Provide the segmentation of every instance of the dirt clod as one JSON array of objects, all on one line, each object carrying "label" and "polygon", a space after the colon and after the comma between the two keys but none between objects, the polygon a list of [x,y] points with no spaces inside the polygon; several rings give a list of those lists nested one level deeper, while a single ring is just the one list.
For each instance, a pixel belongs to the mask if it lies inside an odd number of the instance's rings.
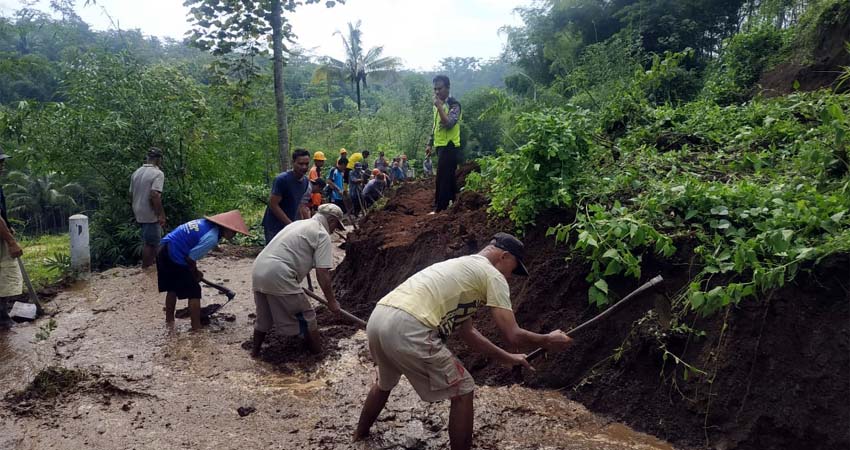
[{"label": "dirt clod", "polygon": [[256,408],[252,406],[244,406],[237,408],[237,413],[238,413],[240,417],[245,417],[255,412],[256,412]]}]

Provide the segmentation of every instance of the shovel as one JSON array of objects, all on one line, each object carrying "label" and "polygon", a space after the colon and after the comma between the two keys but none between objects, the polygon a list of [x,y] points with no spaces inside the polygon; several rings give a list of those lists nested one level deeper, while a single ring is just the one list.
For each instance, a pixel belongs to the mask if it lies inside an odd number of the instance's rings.
[{"label": "shovel", "polygon": [[225,306],[232,300],[234,299],[236,295],[234,291],[222,285],[217,284],[209,281],[201,277],[201,282],[209,286],[214,288],[227,297],[227,299],[224,304],[221,305],[213,310],[209,311],[207,315],[208,317],[215,313],[219,311]]},{"label": "shovel", "polygon": [[[659,275],[640,286],[621,300],[598,315],[574,328],[565,333],[570,337],[611,315],[632,299],[647,290],[663,282],[663,277]],[[545,349],[539,348],[526,355],[526,360],[530,362],[537,358],[545,353]],[[522,366],[515,366],[514,369],[515,374],[521,374],[521,370]]]},{"label": "shovel", "polygon": [[39,311],[43,311],[43,307],[38,298],[31,283],[30,279],[25,269],[22,259],[19,257],[17,260],[22,276],[28,290],[31,303],[27,304],[28,303],[15,302],[10,313],[10,317],[16,317],[28,320],[34,320],[37,316]]}]

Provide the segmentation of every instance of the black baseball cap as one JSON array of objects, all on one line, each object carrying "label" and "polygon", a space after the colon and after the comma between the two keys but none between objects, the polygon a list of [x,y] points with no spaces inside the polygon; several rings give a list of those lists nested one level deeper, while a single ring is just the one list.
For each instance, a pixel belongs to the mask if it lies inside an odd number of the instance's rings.
[{"label": "black baseball cap", "polygon": [[494,235],[490,243],[496,247],[512,254],[517,259],[518,264],[513,273],[514,275],[528,276],[529,274],[527,269],[523,262],[524,256],[524,244],[514,236],[510,234],[502,232],[499,232]]},{"label": "black baseball cap", "polygon": [[157,157],[161,157],[164,155],[163,154],[162,150],[156,147],[151,147],[146,155],[151,158]]}]

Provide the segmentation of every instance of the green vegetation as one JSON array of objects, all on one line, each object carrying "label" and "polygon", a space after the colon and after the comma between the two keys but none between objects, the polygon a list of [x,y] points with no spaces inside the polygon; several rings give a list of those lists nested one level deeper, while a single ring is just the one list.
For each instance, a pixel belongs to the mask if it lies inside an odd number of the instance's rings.
[{"label": "green vegetation", "polygon": [[[258,7],[245,9],[246,2],[192,2],[193,40],[184,42],[146,37],[137,30],[95,32],[74,13],[73,2],[51,2],[52,15],[27,5],[8,18],[0,18],[0,145],[13,156],[1,181],[9,197],[12,224],[20,234],[35,236],[66,231],[68,215],[80,212],[90,216],[94,265],[102,267],[137,262],[141,246],[127,191],[130,175],[141,164],[149,146],[163,148],[166,179],[164,200],[169,228],[202,215],[240,207],[252,223],[258,222],[272,179],[280,170],[284,145],[324,151],[330,161],[338,157],[339,149],[385,151],[389,157],[405,153],[414,164],[422,158],[430,124],[431,74],[405,71],[379,57],[358,28],[355,34],[362,53],[349,55],[360,63],[371,62],[368,90],[360,73],[355,84],[343,77],[316,77],[327,58],[309,53],[292,42],[286,48],[282,93],[274,90],[274,69],[265,40],[271,33],[274,3],[289,11],[297,2],[254,2]],[[448,58],[444,62],[460,82],[459,91],[499,86],[509,64],[472,58]],[[224,35],[209,31],[216,26],[214,14],[229,14],[231,7],[239,12]],[[282,94],[285,117],[284,143],[278,141],[280,126],[276,94]],[[293,38],[285,21],[281,26],[285,39]]]},{"label": "green vegetation", "polygon": [[[482,174],[470,174],[466,188],[487,190],[493,213],[508,216],[520,230],[533,225],[545,210],[569,211],[570,220],[549,230],[555,241],[569,245],[591,267],[589,300],[600,306],[609,301],[608,281],[615,277],[641,277],[645,261],[695,255],[691,281],[679,302],[704,315],[783,285],[825,257],[850,248],[849,154],[850,99],[835,89],[765,99],[758,94],[765,72],[790,61],[797,65],[812,61],[826,38],[821,31],[850,17],[850,6],[838,0],[622,1],[546,0],[521,9],[524,26],[505,28],[509,44],[501,61],[457,56],[440,61],[464,107],[463,139],[467,157],[481,157]],[[201,215],[239,207],[257,228],[270,183],[290,146],[323,151],[332,162],[341,148],[406,155],[418,169],[431,122],[431,73],[401,70],[395,57],[385,57],[356,21],[340,41],[348,50],[345,62],[309,53],[292,41],[285,50],[285,65],[274,68],[264,39],[292,38],[286,22],[274,23],[279,10],[300,2],[216,2],[192,0],[193,44],[147,38],[136,32],[93,32],[62,1],[52,4],[59,19],[27,7],[0,21],[0,145],[15,155],[10,168],[18,172],[6,178],[15,228],[29,236],[64,230],[67,214],[84,210],[92,219],[93,253],[98,266],[131,263],[139,257],[138,230],[132,219],[126,185],[150,145],[165,149],[165,205],[170,227]],[[67,259],[52,249],[40,256],[26,246],[40,245],[40,238],[24,244],[38,281],[59,275]],[[846,89],[850,69],[843,70],[832,87]],[[274,89],[276,76],[282,76],[284,89]],[[226,16],[224,31],[215,22]]]},{"label": "green vegetation", "polygon": [[59,282],[67,276],[70,270],[69,238],[67,234],[61,235],[43,235],[36,238],[19,237],[19,242],[24,250],[23,259],[29,276],[33,285],[36,290]]},{"label": "green vegetation", "polygon": [[[765,2],[748,10],[744,2],[727,2],[690,24],[699,32],[677,36],[683,40],[648,40],[656,9],[667,2],[636,2],[645,6],[640,23],[633,22],[634,5],[623,7],[619,12],[588,8],[584,1],[553,1],[540,8],[525,10],[526,27],[510,30],[511,51],[536,84],[524,87],[508,83],[514,101],[494,100],[495,107],[511,109],[500,115],[515,118],[515,126],[501,137],[504,150],[482,161],[482,175],[470,178],[470,188],[486,189],[491,197],[491,212],[509,216],[520,230],[532,225],[539,214],[550,208],[575,210],[575,220],[552,227],[548,232],[590,264],[588,301],[601,306],[610,301],[607,281],[614,277],[640,277],[645,258],[672,258],[680,249],[693,264],[689,286],[679,297],[680,305],[704,315],[780,287],[831,254],[850,251],[850,189],[848,143],[850,124],[850,97],[827,90],[767,99],[752,95],[762,71],[795,53],[817,28],[808,24],[822,22],[818,15],[850,11],[836,2]],[[739,34],[715,14],[727,7],[748,22]],[[693,17],[692,1],[671,10],[672,16]],[[543,108],[527,101],[533,95],[556,108]],[[590,21],[594,24],[595,39],[587,38]],[[602,8],[618,8],[621,3],[613,2]],[[675,21],[669,35],[677,34]]]}]

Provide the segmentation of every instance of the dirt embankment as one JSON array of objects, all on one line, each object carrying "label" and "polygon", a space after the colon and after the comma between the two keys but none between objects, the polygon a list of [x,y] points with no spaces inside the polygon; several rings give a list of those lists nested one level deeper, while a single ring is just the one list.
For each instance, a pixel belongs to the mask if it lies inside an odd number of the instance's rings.
[{"label": "dirt embankment", "polygon": [[[527,385],[559,389],[596,411],[603,412],[686,448],[783,449],[810,447],[833,449],[850,447],[850,326],[850,259],[845,256],[824,263],[807,276],[765,298],[746,302],[710,318],[686,317],[685,324],[706,333],[703,337],[690,335],[681,328],[671,330],[663,309],[647,315],[656,303],[663,305],[688,283],[692,242],[678,242],[679,254],[671,261],[644,260],[643,271],[645,279],[661,273],[667,281],[655,294],[646,295],[608,320],[578,336],[574,348],[537,364],[537,373],[523,376]],[[392,193],[385,210],[371,213],[349,237],[347,256],[336,271],[335,286],[346,306],[365,318],[381,297],[415,272],[435,262],[478,251],[495,232],[513,229],[508,221],[488,219],[486,198],[476,193],[461,193],[457,205],[443,214],[429,215],[434,186],[426,180],[405,184]],[[511,280],[512,298],[519,324],[531,330],[542,332],[557,328],[569,329],[599,312],[587,304],[587,267],[577,258],[567,262],[568,251],[544,234],[550,225],[572,221],[570,212],[554,212],[544,216],[525,236],[531,277]],[[480,383],[505,384],[516,381],[510,372],[469,351],[458,341],[450,343]],[[612,290],[622,297],[646,280],[621,279],[610,282]],[[498,343],[499,339],[494,326],[485,313],[477,315],[475,326]],[[664,348],[705,373],[683,378],[684,367],[669,356],[664,360]]]},{"label": "dirt embankment", "polygon": [[[770,70],[763,73],[758,83],[761,87],[764,95],[769,97],[789,94],[795,90],[794,83],[798,83],[798,89],[802,91],[810,91],[837,86],[837,78],[845,66],[850,66],[850,52],[846,51],[845,43],[850,35],[850,3],[834,3],[819,17],[812,40],[811,46],[813,50],[811,55],[794,55],[791,60],[782,63]],[[850,88],[850,84],[846,83],[840,89],[845,92]],[[801,59],[811,59],[808,63],[798,61]]]}]

